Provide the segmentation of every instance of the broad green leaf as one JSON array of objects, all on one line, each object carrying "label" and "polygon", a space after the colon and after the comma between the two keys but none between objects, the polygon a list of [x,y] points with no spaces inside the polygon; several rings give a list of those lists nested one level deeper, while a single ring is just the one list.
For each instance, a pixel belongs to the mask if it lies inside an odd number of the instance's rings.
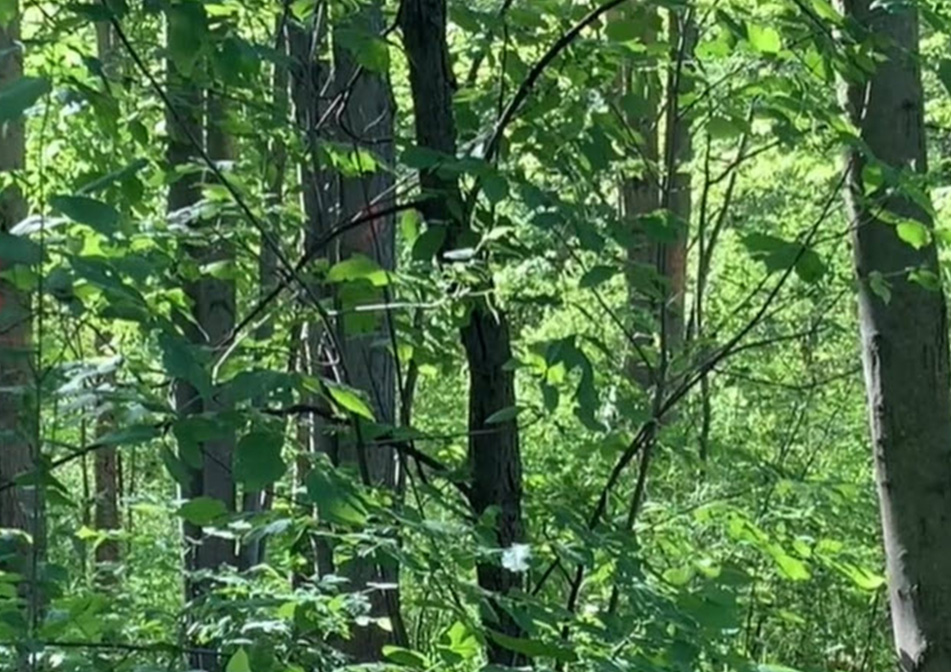
[{"label": "broad green leaf", "polygon": [[431,664],[423,654],[397,646],[387,645],[382,648],[383,657],[398,665],[423,669],[429,668]]},{"label": "broad green leaf", "polygon": [[883,300],[886,305],[890,302],[891,296],[891,285],[881,272],[875,271],[869,272],[868,280],[870,289]]},{"label": "broad green leaf", "polygon": [[371,408],[364,400],[357,391],[351,388],[328,382],[326,385],[327,389],[333,403],[343,410],[372,421],[376,419]]},{"label": "broad green leaf", "polygon": [[227,514],[227,509],[224,503],[218,499],[203,496],[192,499],[181,506],[178,512],[180,516],[189,522],[199,526],[209,525]]},{"label": "broad green leaf", "polygon": [[913,220],[905,220],[898,223],[896,227],[896,231],[900,239],[912,246],[917,250],[925,247],[930,244],[932,239],[931,234],[927,227],[920,222]]},{"label": "broad green leaf", "polygon": [[591,268],[584,274],[579,283],[579,287],[583,289],[588,289],[596,287],[608,281],[614,277],[619,273],[619,269],[613,266],[599,265]]},{"label": "broad green leaf", "polygon": [[362,254],[354,254],[354,255],[334,265],[327,273],[327,282],[338,283],[359,280],[367,280],[375,286],[383,286],[389,283],[388,274],[376,261]]},{"label": "broad green leaf", "polygon": [[248,489],[253,491],[260,490],[281,478],[287,470],[287,465],[282,458],[283,435],[277,432],[253,431],[242,437],[235,448],[235,457],[234,476],[237,481],[245,485]]},{"label": "broad green leaf", "polygon": [[19,119],[24,112],[31,107],[44,95],[50,91],[50,85],[48,80],[44,78],[25,76],[0,89],[0,123],[10,122]]},{"label": "broad green leaf", "polygon": [[511,406],[500,410],[493,413],[485,420],[485,424],[498,424],[511,421],[518,416],[519,410],[517,406]]},{"label": "broad green leaf", "polygon": [[19,264],[28,265],[39,264],[42,260],[42,247],[38,244],[25,237],[17,236],[0,231],[0,271],[6,270],[6,266]]},{"label": "broad green leaf", "polygon": [[204,9],[204,4],[197,2],[182,2],[170,6],[167,11],[168,27],[167,47],[170,57],[179,73],[187,77],[191,75],[200,56],[204,45],[208,43],[207,35],[208,29],[207,15]]},{"label": "broad green leaf", "polygon": [[621,42],[635,40],[643,33],[643,27],[638,21],[631,19],[613,19],[607,22],[605,29],[605,34],[610,40]]},{"label": "broad green leaf", "polygon": [[562,645],[535,640],[511,637],[490,629],[486,629],[487,636],[501,646],[511,651],[522,654],[531,658],[537,658],[541,657],[554,659],[559,662],[570,663],[577,661],[577,655],[570,649]]},{"label": "broad green leaf", "polygon": [[368,515],[365,503],[352,483],[340,476],[328,460],[322,458],[306,477],[306,486],[309,497],[317,507],[320,518],[328,522],[343,525],[360,526],[365,523]]},{"label": "broad green leaf", "polygon": [[750,45],[757,51],[768,54],[774,54],[779,52],[782,47],[782,42],[780,34],[776,29],[769,26],[763,26],[755,24],[751,24],[746,27]]},{"label": "broad green leaf", "polygon": [[509,194],[509,188],[507,180],[498,173],[493,171],[484,176],[482,183],[483,192],[490,203],[497,204],[507,198]]},{"label": "broad green leaf", "polygon": [[59,195],[50,198],[50,204],[69,218],[79,223],[87,225],[105,235],[113,234],[119,222],[119,213],[111,206],[101,201],[84,196],[71,196]]},{"label": "broad green leaf", "polygon": [[19,0],[0,0],[0,27],[6,27],[18,16],[19,10]]},{"label": "broad green leaf", "polygon": [[225,672],[251,672],[250,660],[248,655],[244,648],[239,648],[231,657],[226,665]]},{"label": "broad green leaf", "polygon": [[782,574],[787,578],[794,581],[801,581],[808,580],[811,576],[806,564],[800,560],[786,553],[782,548],[772,543],[767,550],[778,566]]},{"label": "broad green leaf", "polygon": [[429,225],[424,232],[417,237],[413,245],[412,254],[413,259],[420,261],[430,261],[441,249],[445,241],[447,233],[447,229],[445,225]]},{"label": "broad green leaf", "polygon": [[96,440],[96,444],[107,445],[123,445],[144,443],[152,440],[160,435],[159,429],[153,425],[147,425],[141,424],[127,427],[105,434]]}]

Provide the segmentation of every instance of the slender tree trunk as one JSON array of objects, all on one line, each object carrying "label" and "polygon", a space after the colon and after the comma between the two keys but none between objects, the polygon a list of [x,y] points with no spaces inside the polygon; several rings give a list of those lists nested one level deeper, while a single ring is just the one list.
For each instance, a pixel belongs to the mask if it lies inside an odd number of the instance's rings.
[{"label": "slender tree trunk", "polygon": [[[114,532],[121,529],[119,512],[118,479],[118,458],[116,446],[103,446],[94,452],[94,471],[95,493],[94,526],[96,530]],[[96,570],[95,574],[97,582],[104,586],[112,585],[115,580],[120,558],[119,544],[117,539],[106,539],[99,542],[95,552]],[[96,23],[97,52],[107,76],[113,72],[113,49],[114,43],[111,25],[107,22]],[[101,436],[115,428],[111,408],[106,408],[100,416],[97,423],[97,435]],[[97,337],[98,352],[102,352],[107,343],[103,338]],[[114,376],[111,375],[103,382],[107,384],[114,382]]]},{"label": "slender tree trunk", "polygon": [[[478,517],[490,507],[496,507],[495,531],[498,547],[507,548],[523,539],[521,508],[522,483],[518,425],[515,419],[489,425],[486,421],[495,413],[515,406],[514,372],[507,366],[512,357],[508,322],[504,310],[474,301],[471,306],[469,322],[460,332],[469,367],[469,460],[472,478],[471,506]],[[445,0],[406,0],[400,18],[409,66],[417,145],[455,157],[457,139],[452,107],[452,98],[455,86],[446,34],[447,9]],[[467,225],[455,215],[462,209],[458,182],[436,171],[423,171],[420,175],[421,190],[430,198],[421,210],[429,226],[449,226],[448,239],[450,246]],[[521,586],[521,576],[497,564],[483,561],[477,567],[479,585],[491,594],[504,595]],[[487,626],[509,636],[519,636],[520,628],[506,612],[493,603]],[[487,654],[493,664],[513,664],[514,656],[508,649],[490,643]]]},{"label": "slender tree trunk", "polygon": [[[281,225],[281,207],[285,194],[285,178],[287,163],[287,150],[282,137],[278,133],[267,148],[264,168],[268,177],[267,184],[268,224],[272,240],[279,240]],[[259,298],[263,299],[278,282],[278,255],[262,234],[258,262]],[[287,67],[282,63],[275,63],[272,78],[273,104],[277,118],[283,120],[289,119],[289,75]],[[266,546],[266,538],[260,537],[242,544],[239,555],[239,568],[246,570],[264,561]],[[242,496],[242,511],[248,515],[268,509],[267,491],[245,491]],[[277,50],[284,55],[287,51],[287,17],[282,15],[277,18]],[[274,323],[269,320],[259,326],[254,337],[260,343],[267,342],[274,334]],[[257,399],[256,406],[263,406],[265,400]]]},{"label": "slender tree trunk", "polygon": [[[352,82],[339,122],[338,136],[340,141],[366,153],[387,166],[392,166],[395,159],[394,142],[393,103],[387,74],[365,69],[357,75],[358,65],[351,50],[337,41],[339,32],[334,35],[335,80],[340,88]],[[344,311],[337,324],[337,339],[349,384],[365,393],[371,401],[378,424],[394,425],[396,388],[394,362],[390,342],[389,314],[384,312],[371,324],[366,324],[368,316],[351,312],[355,307],[349,300],[344,306],[338,298],[338,304]],[[344,216],[373,206],[378,209],[390,207],[394,199],[390,192],[394,179],[388,170],[367,165],[360,168],[371,172],[359,177],[339,176],[339,212]],[[360,254],[375,260],[382,268],[392,270],[395,266],[395,237],[393,217],[389,215],[343,235],[339,241],[338,260]],[[362,437],[355,437],[356,441],[342,442],[338,449],[338,464],[352,466],[369,481],[368,485],[393,489],[396,484],[396,455],[391,447],[374,447],[369,450],[362,445]],[[398,582],[398,568],[369,557],[353,559],[340,569],[350,582],[349,589],[366,592],[371,584],[392,585]],[[393,641],[393,635],[374,624],[356,627],[343,648],[355,662],[382,661],[382,647]],[[385,28],[380,4],[372,3],[334,25],[335,31],[350,29],[377,35]],[[398,589],[375,589],[370,595],[371,616],[389,616],[397,629],[401,629]]]},{"label": "slender tree trunk", "polygon": [[[35,406],[34,354],[31,333],[31,298],[0,277],[0,485],[0,527],[23,531],[26,537],[10,536],[0,542],[0,566],[3,570],[20,574],[24,577],[19,590],[27,605],[25,623],[31,628],[40,605],[40,595],[34,572],[42,552],[43,530],[41,489],[25,485],[9,486],[15,478],[32,471],[38,447]],[[23,75],[23,56],[20,41],[20,16],[18,11],[6,26],[0,26],[0,88],[6,88]],[[25,160],[25,133],[22,119],[4,123],[0,133],[0,173],[23,171]],[[0,233],[6,233],[26,216],[27,204],[16,183],[12,181],[0,194]],[[0,244],[0,271],[10,271],[17,261],[6,257]]]},{"label": "slender tree trunk", "polygon": [[[872,0],[845,1],[844,12],[862,32],[874,36],[886,55],[865,82],[844,84],[846,106],[872,156],[853,148],[848,159],[848,207],[852,220],[855,265],[859,288],[859,316],[864,367],[886,555],[892,623],[901,669],[907,672],[936,672],[951,669],[951,573],[946,565],[951,551],[951,381],[945,296],[943,290],[927,289],[907,279],[907,269],[917,268],[941,278],[934,244],[918,250],[899,239],[894,225],[881,220],[882,211],[932,227],[929,214],[907,196],[863,183],[863,172],[873,158],[890,169],[919,174],[926,172],[923,90],[918,62],[918,19],[913,4],[875,8]],[[888,300],[874,290],[884,277],[891,286]]]},{"label": "slender tree trunk", "polygon": [[[640,164],[639,174],[622,175],[620,185],[620,206],[621,216],[634,233],[632,245],[628,250],[629,277],[628,290],[630,306],[635,317],[635,334],[642,348],[649,346],[655,318],[660,319],[662,312],[654,299],[645,297],[638,267],[659,267],[660,246],[644,234],[641,219],[659,209],[661,205],[661,167],[659,159],[659,123],[661,86],[658,76],[656,58],[642,54],[636,59],[629,59],[622,66],[620,76],[620,89],[624,118],[632,137],[631,158]],[[611,13],[611,20],[634,21],[640,26],[639,39],[648,47],[657,41],[659,17],[655,7],[622,6]],[[636,350],[629,355],[628,367],[634,381],[644,388],[651,387],[656,381],[651,379],[650,369]]]}]

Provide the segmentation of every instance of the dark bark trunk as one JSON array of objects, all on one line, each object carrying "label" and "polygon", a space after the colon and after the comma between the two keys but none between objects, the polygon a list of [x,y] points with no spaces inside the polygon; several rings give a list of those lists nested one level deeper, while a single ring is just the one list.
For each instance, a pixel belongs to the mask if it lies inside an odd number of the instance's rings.
[{"label": "dark bark trunk", "polygon": [[[523,539],[521,508],[521,466],[517,420],[487,425],[488,418],[499,411],[515,407],[514,372],[506,366],[512,358],[509,329],[505,312],[499,308],[491,309],[486,303],[473,301],[469,321],[462,330],[461,339],[466,352],[469,370],[469,460],[472,478],[471,506],[478,517],[490,507],[498,507],[495,532],[497,546],[504,549]],[[446,0],[408,0],[403,5],[400,19],[409,66],[415,117],[417,145],[455,157],[457,138],[451,100],[455,86],[446,34]],[[421,190],[429,199],[421,208],[429,226],[449,226],[449,245],[468,226],[452,213],[462,211],[458,182],[435,171],[423,171],[420,175]],[[478,568],[479,585],[489,593],[502,596],[521,587],[521,576],[494,563],[480,562]],[[509,614],[493,602],[486,625],[509,636],[518,636],[521,630]],[[491,643],[487,651],[490,663],[513,664],[513,652]]]},{"label": "dark bark trunk", "polygon": [[[392,166],[395,158],[392,96],[387,75],[365,69],[356,77],[358,66],[350,47],[339,43],[340,32],[334,32],[334,79],[339,87],[350,85],[346,105],[339,117],[338,140],[354,149],[368,152],[385,166]],[[366,324],[367,316],[352,312],[357,306],[350,300],[344,306],[338,298],[338,306],[343,310],[336,326],[342,361],[350,385],[366,394],[372,403],[377,422],[388,425],[394,424],[396,390],[394,360],[389,346],[390,336],[389,313],[381,313],[373,324]],[[340,238],[337,258],[343,260],[355,254],[361,254],[375,260],[383,269],[392,270],[395,266],[395,233],[393,217],[387,216],[347,233]],[[380,168],[361,177],[340,176],[338,183],[339,211],[344,216],[371,207],[381,210],[391,206],[394,200],[390,190],[394,182],[392,172]],[[337,458],[340,466],[353,466],[369,480],[369,485],[394,489],[396,482],[396,455],[390,447],[378,447],[368,450],[360,444],[360,436],[339,444]],[[371,558],[353,558],[340,570],[350,581],[349,589],[366,592],[370,583],[386,585],[398,582],[398,568]],[[382,661],[382,646],[394,642],[394,635],[374,625],[355,626],[343,649],[356,662]],[[372,3],[350,16],[347,22],[335,25],[335,31],[349,28],[375,35],[384,31],[384,21],[379,3]],[[401,626],[398,590],[376,590],[370,594],[371,617],[389,616],[399,641]],[[370,290],[366,304],[385,298]]]},{"label": "dark bark trunk", "polygon": [[[27,606],[23,623],[30,629],[40,607],[40,591],[34,571],[43,553],[43,501],[40,489],[29,485],[8,486],[16,477],[30,472],[34,467],[38,442],[35,407],[35,378],[33,374],[32,318],[30,297],[0,277],[0,485],[0,527],[22,531],[32,538],[32,545],[26,538],[10,535],[0,543],[0,568],[23,575],[20,591]],[[20,17],[18,13],[7,26],[0,26],[0,49],[5,55],[0,61],[0,88],[7,87],[23,75],[23,53],[20,43]],[[20,119],[5,123],[0,131],[0,174],[24,169],[25,141],[24,122]],[[12,183],[0,193],[0,232],[6,233],[26,216],[27,204],[16,183]],[[14,262],[6,258],[0,245],[0,271],[10,270]]]},{"label": "dark bark trunk", "polygon": [[[951,669],[951,576],[946,567],[951,548],[951,386],[945,292],[925,288],[906,278],[909,267],[940,274],[935,245],[916,250],[898,238],[894,225],[877,218],[882,211],[931,227],[930,216],[908,196],[879,189],[869,194],[862,175],[871,158],[854,149],[848,159],[848,206],[852,217],[855,266],[859,287],[859,313],[864,367],[887,564],[892,623],[901,668],[907,672],[935,672]],[[870,0],[844,2],[844,10],[860,29],[885,42],[885,58],[865,82],[844,85],[847,109],[874,158],[891,169],[920,174],[926,171],[923,92],[918,62],[918,19],[913,5],[873,8]],[[884,300],[873,288],[883,276],[890,284],[890,299]]]}]

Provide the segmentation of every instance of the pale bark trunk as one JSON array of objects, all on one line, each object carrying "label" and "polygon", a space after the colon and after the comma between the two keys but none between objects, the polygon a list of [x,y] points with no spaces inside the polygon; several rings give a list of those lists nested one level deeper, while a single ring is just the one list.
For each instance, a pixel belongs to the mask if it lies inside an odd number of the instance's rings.
[{"label": "pale bark trunk", "polygon": [[[946,565],[951,552],[951,400],[948,331],[944,291],[927,289],[906,279],[908,268],[920,268],[940,274],[934,244],[917,251],[897,237],[895,226],[876,218],[881,210],[931,226],[929,215],[909,198],[897,193],[864,193],[863,172],[869,158],[853,149],[848,164],[849,213],[852,217],[855,266],[859,287],[859,314],[863,359],[885,547],[892,622],[901,668],[907,672],[936,672],[951,669],[951,576]],[[844,87],[849,111],[873,157],[892,168],[919,173],[926,172],[923,92],[918,62],[918,18],[912,5],[873,9],[871,0],[845,1],[844,11],[863,30],[885,41],[885,57],[865,83],[850,83]],[[890,299],[886,301],[873,290],[873,274],[880,274],[890,282]]]},{"label": "pale bark trunk", "polygon": [[[43,509],[40,489],[26,485],[10,486],[12,480],[33,470],[38,442],[35,412],[35,384],[31,327],[32,317],[30,296],[18,290],[5,280],[0,279],[0,485],[0,528],[21,530],[32,538],[32,544],[24,538],[11,537],[0,546],[0,558],[4,559],[2,569],[20,574],[25,577],[19,589],[27,604],[26,624],[32,623],[40,606],[40,595],[33,571],[42,554],[43,540]],[[23,56],[20,41],[20,18],[19,13],[9,24],[0,28],[0,89],[9,85],[23,76]],[[25,161],[25,133],[22,119],[4,123],[0,131],[0,173],[22,171]],[[7,232],[26,216],[27,206],[24,197],[14,181],[0,193],[0,232]],[[13,264],[0,248],[0,270],[10,270]]]},{"label": "pale bark trunk", "polygon": [[[478,517],[490,507],[498,507],[495,532],[498,548],[506,548],[524,539],[521,509],[522,482],[518,427],[516,419],[487,425],[488,418],[499,411],[515,407],[514,372],[506,366],[512,357],[509,329],[505,312],[497,307],[493,310],[483,303],[473,302],[469,322],[461,330],[461,340],[466,352],[469,371],[469,458],[472,480],[471,506]],[[445,0],[408,0],[402,6],[401,23],[409,67],[415,118],[416,142],[420,146],[455,157],[457,138],[451,100],[455,86],[446,34],[447,9]],[[421,171],[420,182],[423,192],[430,199],[421,207],[428,226],[450,226],[447,240],[452,241],[465,225],[453,213],[462,209],[458,182],[436,171]],[[479,585],[489,593],[503,595],[521,586],[521,576],[494,563],[480,562],[477,568]],[[492,615],[487,617],[486,626],[509,636],[519,636],[520,629],[515,621],[502,609],[493,604]],[[491,663],[509,665],[517,661],[511,651],[490,642],[487,653]]]}]

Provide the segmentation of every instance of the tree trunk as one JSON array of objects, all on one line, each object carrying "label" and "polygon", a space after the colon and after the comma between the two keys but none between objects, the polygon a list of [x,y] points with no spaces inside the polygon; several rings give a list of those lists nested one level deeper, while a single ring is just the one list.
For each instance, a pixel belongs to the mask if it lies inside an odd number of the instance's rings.
[{"label": "tree trunk", "polygon": [[[43,532],[43,513],[41,489],[28,485],[10,486],[14,479],[31,471],[35,461],[38,444],[35,410],[35,386],[31,326],[32,319],[30,296],[0,277],[0,488],[0,528],[23,531],[27,537],[8,536],[0,541],[0,568],[23,575],[20,591],[27,604],[24,623],[30,629],[40,606],[40,594],[34,570],[42,552]],[[20,41],[20,17],[18,12],[6,26],[0,26],[0,51],[5,55],[0,61],[0,88],[6,88],[23,75],[23,56]],[[4,123],[0,133],[0,173],[23,171],[25,159],[25,133],[22,118]],[[26,216],[27,204],[16,183],[12,182],[0,194],[0,233],[6,233]],[[0,271],[9,271],[17,262],[4,256],[4,247],[0,244]]]},{"label": "tree trunk", "polygon": [[[481,516],[490,507],[498,507],[494,534],[499,548],[507,548],[523,539],[521,508],[522,483],[518,425],[516,420],[487,424],[489,417],[500,411],[516,407],[514,373],[507,365],[512,357],[509,329],[505,312],[497,307],[491,308],[481,299],[471,304],[469,322],[460,332],[469,367],[469,458],[472,480],[471,505],[476,516]],[[452,107],[452,98],[455,86],[446,34],[447,9],[445,0],[407,0],[403,5],[400,19],[409,66],[415,117],[416,140],[418,145],[454,157],[457,139]],[[429,226],[449,226],[447,241],[451,244],[468,225],[453,214],[462,210],[459,186],[455,179],[434,171],[421,171],[420,182],[424,195],[431,198],[420,208]],[[489,593],[502,596],[521,586],[521,575],[507,570],[496,563],[481,561],[477,568],[479,585]],[[493,601],[486,625],[506,635],[517,637],[521,631],[515,621]],[[490,642],[487,653],[490,663],[508,665],[516,662],[511,651]],[[489,282],[483,289],[492,290]]]},{"label": "tree trunk", "polygon": [[[657,211],[661,206],[661,197],[658,119],[660,104],[660,82],[657,75],[657,62],[655,57],[642,54],[636,59],[629,59],[621,66],[620,87],[624,120],[632,136],[639,140],[632,140],[632,158],[641,164],[640,174],[622,175],[620,185],[620,214],[634,234],[628,253],[629,274],[628,293],[635,324],[634,334],[643,349],[650,345],[655,319],[660,319],[662,311],[654,299],[645,297],[643,288],[637,280],[639,267],[652,267],[662,273],[660,259],[661,247],[644,234],[641,219]],[[644,45],[651,46],[657,41],[659,17],[654,7],[622,7],[611,12],[610,20],[633,21],[641,27],[638,37]],[[634,381],[644,389],[656,383],[650,375],[650,369],[636,349],[629,356],[628,368]]]},{"label": "tree trunk", "polygon": [[[951,391],[951,376],[944,290],[927,289],[907,279],[907,269],[914,268],[938,274],[937,251],[933,244],[917,250],[898,238],[894,225],[879,218],[881,211],[931,227],[930,215],[904,194],[878,189],[870,194],[863,181],[863,171],[872,158],[852,148],[848,166],[848,207],[852,223],[863,359],[886,556],[892,622],[901,668],[907,672],[936,672],[951,669],[951,575],[946,568],[951,549]],[[856,0],[843,3],[846,15],[885,45],[885,58],[865,82],[843,85],[848,110],[872,156],[888,168],[917,174],[926,172],[923,92],[918,64],[918,18],[912,4],[874,9],[872,0]],[[890,284],[888,300],[875,291],[885,277]]]},{"label": "tree trunk", "polygon": [[[95,494],[94,525],[96,530],[116,532],[121,529],[119,512],[118,481],[118,457],[116,447],[112,445],[99,448],[94,454],[94,472]],[[103,586],[109,586],[115,582],[120,558],[119,544],[117,539],[106,539],[99,542],[95,552],[96,569],[95,576],[97,583]],[[113,56],[114,41],[111,25],[107,22],[96,23],[97,53],[107,77],[114,69]],[[106,407],[99,417],[97,425],[97,435],[102,436],[115,428],[111,408]],[[97,337],[98,352],[102,352],[107,344],[105,337]],[[114,382],[114,376],[110,375],[103,382],[107,384]]]},{"label": "tree trunk", "polygon": [[[338,139],[355,150],[365,151],[389,168],[395,159],[392,96],[387,75],[366,69],[354,80],[359,67],[350,48],[339,42],[340,31],[348,28],[374,35],[380,34],[385,26],[380,4],[373,2],[335,25],[334,44],[335,80],[339,88],[353,81],[345,108],[339,118]],[[367,319],[367,314],[354,314],[355,302],[338,298],[337,305],[343,309],[336,326],[342,361],[349,384],[368,395],[378,423],[391,426],[394,422],[396,389],[394,360],[391,352],[389,314],[385,312]],[[360,177],[340,176],[338,184],[339,211],[343,217],[371,207],[379,209],[390,207],[395,199],[390,192],[394,181],[392,173],[382,167],[360,166],[365,170],[373,170]],[[344,260],[358,253],[373,259],[384,269],[393,270],[395,266],[395,233],[393,217],[388,216],[346,233],[340,238],[337,259]],[[337,458],[341,466],[353,466],[372,486],[393,489],[396,483],[396,457],[392,448],[376,446],[368,450],[361,445],[362,437],[355,437],[356,441],[340,442]],[[374,624],[355,627],[343,648],[355,662],[382,661],[382,647],[393,641],[393,635]],[[350,580],[349,590],[366,591],[371,583],[385,585],[397,583],[398,571],[395,566],[383,565],[372,557],[351,559],[340,571]],[[389,615],[395,627],[400,628],[398,591],[374,589],[370,595],[371,616],[378,618]],[[367,298],[357,303],[373,303],[385,298],[366,286]]]}]

